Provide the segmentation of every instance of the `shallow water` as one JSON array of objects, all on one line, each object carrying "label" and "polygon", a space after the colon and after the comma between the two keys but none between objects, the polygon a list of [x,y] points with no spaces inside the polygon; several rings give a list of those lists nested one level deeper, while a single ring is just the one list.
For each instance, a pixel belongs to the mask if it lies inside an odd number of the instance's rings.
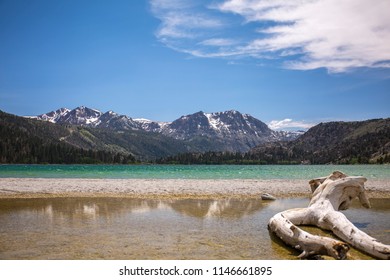
[{"label": "shallow water", "polygon": [[[276,240],[272,240],[267,229],[268,220],[276,213],[290,208],[307,206],[309,199],[282,199],[272,202],[264,202],[259,199],[183,200],[147,200],[124,198],[49,198],[45,199],[0,199],[0,259],[295,259],[299,253],[282,245]],[[349,219],[364,231],[383,242],[390,245],[390,199],[371,199],[372,209],[364,209],[355,204],[352,208],[344,212]],[[351,258],[364,259],[371,258],[351,249]]]}]

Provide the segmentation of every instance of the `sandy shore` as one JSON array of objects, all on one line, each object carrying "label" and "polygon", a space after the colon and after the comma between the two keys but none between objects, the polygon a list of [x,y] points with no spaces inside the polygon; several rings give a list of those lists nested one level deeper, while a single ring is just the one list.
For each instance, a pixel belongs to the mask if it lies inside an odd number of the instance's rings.
[{"label": "sandy shore", "polygon": [[[52,197],[120,197],[151,198],[212,198],[235,197],[257,197],[264,193],[269,193],[278,197],[287,197],[310,196],[310,189],[307,180],[286,180],[282,179],[274,180],[204,180],[182,179],[54,179],[32,178],[2,178],[0,181],[0,198],[23,198]],[[365,186],[369,197],[381,197],[390,198],[390,180],[368,180]]]}]

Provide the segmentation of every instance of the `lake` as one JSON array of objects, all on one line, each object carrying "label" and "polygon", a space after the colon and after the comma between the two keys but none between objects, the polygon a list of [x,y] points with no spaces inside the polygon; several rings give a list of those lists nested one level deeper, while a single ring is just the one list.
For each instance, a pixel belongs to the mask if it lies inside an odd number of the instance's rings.
[{"label": "lake", "polygon": [[99,178],[122,179],[304,179],[309,180],[313,178],[325,176],[336,170],[340,170],[348,175],[359,175],[364,176],[368,179],[390,179],[390,165],[0,165],[0,178]]}]

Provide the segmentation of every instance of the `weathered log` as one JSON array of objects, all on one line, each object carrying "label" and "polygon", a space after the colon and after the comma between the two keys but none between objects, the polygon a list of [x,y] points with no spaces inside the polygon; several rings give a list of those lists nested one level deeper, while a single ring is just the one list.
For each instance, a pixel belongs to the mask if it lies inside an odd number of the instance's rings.
[{"label": "weathered log", "polygon": [[[358,197],[360,202],[366,209],[370,207],[369,201],[365,194],[364,185],[366,178],[359,176],[348,176],[341,172],[335,171],[331,175],[311,180],[309,183],[313,193],[308,208],[291,209],[277,214],[271,218],[268,225],[270,230],[286,243],[295,248],[303,252],[298,256],[302,258],[314,255],[327,255],[339,259],[345,259],[350,245],[370,255],[380,259],[390,259],[390,246],[381,243],[357,228],[338,210],[347,210],[354,198]],[[297,225],[314,225],[322,229],[331,231],[344,242],[331,238],[316,236],[299,229]]]}]

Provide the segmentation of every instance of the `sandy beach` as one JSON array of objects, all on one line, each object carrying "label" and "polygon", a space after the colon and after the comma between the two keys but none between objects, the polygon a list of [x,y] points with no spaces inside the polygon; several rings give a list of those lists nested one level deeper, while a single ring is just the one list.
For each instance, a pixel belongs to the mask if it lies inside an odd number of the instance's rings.
[{"label": "sandy beach", "polygon": [[[50,197],[123,197],[146,198],[213,198],[236,197],[257,197],[264,193],[268,193],[278,197],[309,197],[311,193],[307,180],[287,180],[281,179],[265,180],[245,179],[223,180],[212,180],[206,179],[202,180],[188,179],[66,179],[26,178],[2,178],[0,181],[0,198],[27,198]],[[368,180],[365,185],[369,197],[377,197],[390,198],[390,180]]]}]

